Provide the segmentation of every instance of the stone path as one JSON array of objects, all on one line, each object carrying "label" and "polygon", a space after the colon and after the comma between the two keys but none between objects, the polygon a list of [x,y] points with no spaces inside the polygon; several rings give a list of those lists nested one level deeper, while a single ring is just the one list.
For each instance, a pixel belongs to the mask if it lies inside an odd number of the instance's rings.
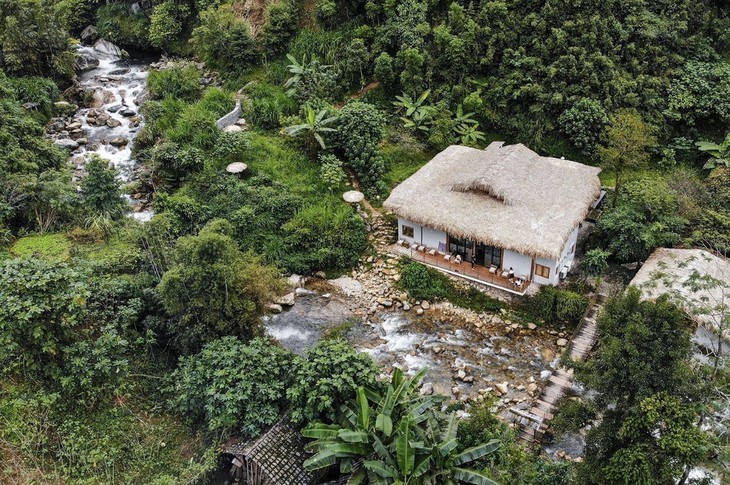
[{"label": "stone path", "polygon": [[[510,411],[513,416],[513,421],[520,429],[519,437],[529,443],[540,442],[544,436],[554,415],[558,403],[567,393],[573,385],[573,369],[568,369],[561,367],[550,376],[547,384],[528,412],[513,407]],[[572,361],[581,362],[586,359],[594,346],[597,338],[597,327],[596,318],[605,298],[600,293],[575,332],[566,350]]]}]

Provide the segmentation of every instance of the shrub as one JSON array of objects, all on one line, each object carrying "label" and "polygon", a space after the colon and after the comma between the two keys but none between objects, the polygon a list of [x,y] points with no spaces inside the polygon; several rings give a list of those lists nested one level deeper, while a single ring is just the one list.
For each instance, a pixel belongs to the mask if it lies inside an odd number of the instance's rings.
[{"label": "shrub", "polygon": [[247,344],[234,337],[224,337],[206,344],[199,354],[182,358],[178,369],[170,376],[172,396],[169,402],[172,409],[198,422],[204,422],[207,428],[213,431],[237,429],[245,437],[253,437],[278,421],[286,403],[286,391],[292,383],[295,357],[269,339],[257,338]]},{"label": "shrub", "polygon": [[574,292],[557,288],[553,286],[546,285],[541,287],[539,293],[533,297],[528,298],[524,300],[527,311],[535,318],[541,319],[547,323],[551,324],[556,323],[562,323],[571,326],[575,326],[579,324],[590,302],[588,298],[584,296]]},{"label": "shrub", "polygon": [[270,129],[277,128],[280,124],[280,118],[285,115],[290,115],[296,112],[298,107],[295,101],[286,94],[283,88],[266,84],[257,84],[247,90],[248,97],[248,101],[245,106],[246,118],[254,125],[264,129]]},{"label": "shrub", "polygon": [[372,192],[382,192],[382,183],[381,179],[385,169],[383,157],[379,154],[378,145],[382,139],[385,121],[383,116],[374,105],[356,101],[348,104],[340,110],[336,133],[339,148],[343,151],[347,163],[355,172],[366,189]]},{"label": "shrub", "polygon": [[177,63],[163,70],[152,70],[148,76],[148,88],[153,98],[158,99],[169,97],[190,101],[194,101],[200,97],[201,89],[201,82],[202,74],[194,64],[185,62],[183,63]]},{"label": "shrub", "polygon": [[149,48],[148,34],[150,25],[149,19],[144,15],[138,15],[132,14],[128,3],[122,2],[108,3],[99,7],[97,11],[97,18],[96,27],[101,37],[120,45],[130,47],[141,49]]},{"label": "shrub", "polygon": [[279,2],[272,2],[268,4],[267,16],[267,20],[262,30],[262,39],[263,46],[268,57],[273,57],[283,52],[296,31],[298,7],[298,3],[293,0],[284,0]]},{"label": "shrub", "polygon": [[552,422],[552,427],[555,433],[559,435],[568,432],[576,432],[591,422],[596,416],[595,410],[587,403],[580,399],[574,398],[569,399],[564,399],[559,405]]},{"label": "shrub", "polygon": [[360,256],[367,246],[367,234],[363,220],[349,207],[341,204],[335,207],[328,205],[314,205],[304,208],[283,226],[284,238],[283,264],[288,271],[307,274],[319,270],[340,270],[349,268],[356,264]]},{"label": "shrub", "polygon": [[410,297],[415,299],[438,300],[445,298],[447,295],[447,283],[442,275],[418,263],[413,262],[409,262],[402,269],[401,274],[400,285],[409,293]]},{"label": "shrub", "polygon": [[350,344],[340,339],[328,339],[320,342],[306,352],[304,361],[296,369],[293,376],[294,382],[287,391],[287,396],[291,404],[291,419],[296,424],[312,423],[318,421],[335,422],[340,406],[351,400],[358,387],[375,386],[378,372],[378,367],[367,354],[357,352]]}]

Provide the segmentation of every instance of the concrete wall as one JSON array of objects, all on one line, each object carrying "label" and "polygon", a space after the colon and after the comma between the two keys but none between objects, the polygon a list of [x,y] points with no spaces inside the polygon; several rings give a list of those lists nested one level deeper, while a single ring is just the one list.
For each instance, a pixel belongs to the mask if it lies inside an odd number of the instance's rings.
[{"label": "concrete wall", "polygon": [[508,271],[511,266],[516,277],[518,277],[525,275],[529,280],[532,267],[532,258],[528,256],[509,250],[504,250],[503,254],[502,269]]},{"label": "concrete wall", "polygon": [[421,231],[422,235],[421,243],[432,248],[437,249],[439,248],[439,243],[443,243],[445,247],[447,239],[447,235],[445,232],[436,230],[425,226],[423,226]]},{"label": "concrete wall", "polygon": [[218,129],[222,130],[229,126],[233,125],[240,117],[242,113],[241,101],[237,98],[236,104],[233,110],[219,119],[216,123]]},{"label": "concrete wall", "polygon": [[578,227],[576,227],[571,234],[568,239],[565,245],[560,258],[558,268],[561,269],[566,265],[572,265],[573,261],[575,257],[575,252],[577,243],[578,233]]},{"label": "concrete wall", "polygon": [[[407,220],[398,217],[398,238],[406,241],[410,243],[421,243],[421,226]],[[407,237],[403,235],[403,227],[404,225],[412,227],[414,230],[414,237]]]}]

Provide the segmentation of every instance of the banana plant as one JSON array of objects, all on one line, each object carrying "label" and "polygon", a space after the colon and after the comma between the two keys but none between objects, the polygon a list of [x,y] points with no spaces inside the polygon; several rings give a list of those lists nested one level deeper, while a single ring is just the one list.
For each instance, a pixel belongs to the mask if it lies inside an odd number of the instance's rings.
[{"label": "banana plant", "polygon": [[437,110],[432,106],[424,104],[432,91],[428,89],[415,100],[408,95],[404,93],[400,96],[396,96],[396,100],[392,104],[398,108],[398,112],[404,114],[401,118],[405,128],[413,129],[427,133],[430,131],[430,125]]},{"label": "banana plant", "polygon": [[327,117],[328,111],[323,109],[318,112],[307,103],[304,107],[304,114],[305,122],[300,124],[290,126],[285,128],[286,134],[292,137],[302,137],[312,159],[316,158],[318,151],[318,147],[322,149],[326,149],[326,143],[323,137],[324,133],[337,131],[330,126],[337,120],[336,116]]},{"label": "banana plant", "polygon": [[725,138],[720,144],[704,141],[697,142],[696,145],[699,150],[709,154],[710,158],[706,162],[703,167],[703,169],[710,170],[720,167],[730,167],[730,133],[728,133]]},{"label": "banana plant", "polygon": [[462,105],[458,104],[455,116],[453,120],[454,131],[458,136],[462,145],[473,146],[485,140],[484,133],[479,130],[479,123],[473,118],[474,112],[464,113]]},{"label": "banana plant", "polygon": [[316,440],[307,445],[306,450],[315,454],[304,462],[305,469],[313,471],[339,464],[340,473],[353,473],[348,483],[381,485],[433,485],[466,483],[478,485],[491,485],[495,484],[484,473],[462,467],[498,449],[499,443],[494,441],[457,453],[458,445],[457,433],[458,423],[455,413],[447,416],[439,411],[440,405],[446,398],[442,396],[421,396],[418,392],[427,369],[407,378],[397,368],[383,394],[370,389],[358,388],[354,401],[341,409],[339,424],[313,424],[302,431],[303,436]]}]

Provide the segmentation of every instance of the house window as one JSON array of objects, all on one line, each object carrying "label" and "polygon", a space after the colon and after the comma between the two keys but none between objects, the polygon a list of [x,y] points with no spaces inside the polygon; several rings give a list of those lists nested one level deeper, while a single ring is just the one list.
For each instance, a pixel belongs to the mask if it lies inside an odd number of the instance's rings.
[{"label": "house window", "polygon": [[413,238],[414,236],[414,228],[410,226],[404,225],[402,225],[402,234],[404,237]]},{"label": "house window", "polygon": [[449,252],[456,254],[461,255],[463,259],[467,259],[471,251],[473,242],[469,239],[465,239],[449,236]]},{"label": "house window", "polygon": [[544,278],[549,278],[550,276],[550,268],[546,266],[539,264],[535,264],[535,274]]},{"label": "house window", "polygon": [[575,253],[575,249],[576,247],[575,243],[574,243],[571,248],[571,254],[574,254]]}]

